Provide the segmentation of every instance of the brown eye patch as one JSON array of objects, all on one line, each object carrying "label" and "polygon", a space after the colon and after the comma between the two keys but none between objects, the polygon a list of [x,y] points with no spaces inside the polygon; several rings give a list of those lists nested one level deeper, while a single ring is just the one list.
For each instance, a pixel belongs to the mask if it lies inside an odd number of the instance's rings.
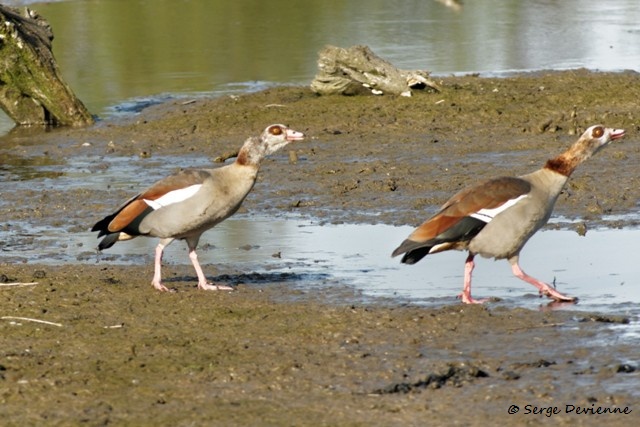
[{"label": "brown eye patch", "polygon": [[600,138],[604,133],[604,128],[600,126],[597,127],[592,130],[592,137],[596,138]]},{"label": "brown eye patch", "polygon": [[283,133],[283,129],[279,126],[273,126],[269,128],[268,132],[273,135],[280,135]]}]

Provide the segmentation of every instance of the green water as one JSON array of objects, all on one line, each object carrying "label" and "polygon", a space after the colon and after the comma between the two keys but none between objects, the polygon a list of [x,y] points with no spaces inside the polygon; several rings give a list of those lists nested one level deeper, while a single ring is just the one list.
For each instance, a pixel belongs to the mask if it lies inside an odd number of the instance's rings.
[{"label": "green water", "polygon": [[[637,69],[640,62],[640,3],[636,0],[564,0],[560,2],[544,0],[466,0],[460,10],[454,10],[435,0],[74,0],[42,3],[26,2],[51,23],[54,34],[54,52],[63,76],[92,113],[105,117],[114,114],[114,107],[128,101],[174,95],[198,96],[252,90],[279,83],[309,84],[316,72],[317,53],[326,44],[348,47],[357,44],[367,44],[379,55],[403,69],[424,69],[443,74],[454,72],[507,72],[515,70],[553,69],[583,67],[602,70]],[[0,113],[0,135],[12,127],[10,120]],[[11,6],[25,1],[3,1]]]}]

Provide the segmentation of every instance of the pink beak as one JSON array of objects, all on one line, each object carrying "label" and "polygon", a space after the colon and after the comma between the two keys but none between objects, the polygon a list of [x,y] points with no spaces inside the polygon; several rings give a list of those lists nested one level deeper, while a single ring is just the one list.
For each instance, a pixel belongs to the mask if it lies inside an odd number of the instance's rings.
[{"label": "pink beak", "polygon": [[303,140],[304,138],[304,134],[291,129],[287,129],[286,132],[286,140],[288,141],[292,141]]},{"label": "pink beak", "polygon": [[613,140],[621,138],[625,135],[625,130],[623,129],[613,129],[610,136],[611,140]]}]

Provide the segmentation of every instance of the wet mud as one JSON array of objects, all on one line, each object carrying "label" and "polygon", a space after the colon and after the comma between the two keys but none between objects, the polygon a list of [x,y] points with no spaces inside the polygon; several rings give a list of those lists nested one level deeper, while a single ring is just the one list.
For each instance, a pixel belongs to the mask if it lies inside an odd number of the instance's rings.
[{"label": "wet mud", "polygon": [[[235,292],[202,292],[194,288],[195,274],[187,263],[166,268],[167,283],[178,291],[168,294],[155,292],[150,285],[152,264],[120,265],[108,262],[55,265],[17,261],[21,242],[38,237],[13,230],[20,224],[31,223],[76,233],[84,230],[140,189],[135,179],[118,180],[113,158],[148,167],[149,175],[186,155],[213,160],[238,148],[244,139],[272,123],[284,123],[307,134],[307,139],[268,159],[241,213],[264,216],[318,218],[327,222],[419,224],[459,188],[485,178],[528,173],[570,145],[587,126],[598,123],[627,130],[627,135],[578,168],[556,205],[554,228],[637,227],[638,184],[638,73],[597,73],[580,70],[491,78],[467,76],[441,78],[442,93],[418,93],[413,97],[317,97],[304,87],[280,87],[253,94],[215,99],[178,99],[147,108],[133,117],[103,121],[87,129],[21,130],[0,138],[0,232],[13,240],[0,242],[0,403],[6,425],[204,425],[484,425],[498,418],[505,425],[540,425],[550,418],[565,425],[632,425],[640,415],[640,366],[637,355],[638,319],[623,312],[607,315],[550,307],[542,299],[539,311],[501,305],[424,307],[404,302],[366,299],[348,286],[299,285],[300,276],[249,272],[207,265],[204,270],[212,280],[237,287]],[[77,185],[60,188],[55,182],[71,159],[83,159]],[[81,173],[105,174],[104,186],[84,188]],[[619,412],[596,415],[597,410]],[[38,284],[8,286],[17,282]]]}]

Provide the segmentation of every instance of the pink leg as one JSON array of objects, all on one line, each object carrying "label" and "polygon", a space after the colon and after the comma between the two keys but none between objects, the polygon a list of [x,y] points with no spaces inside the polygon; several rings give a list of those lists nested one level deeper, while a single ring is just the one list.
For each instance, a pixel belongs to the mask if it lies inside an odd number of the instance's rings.
[{"label": "pink leg", "polygon": [[464,280],[464,284],[463,291],[458,297],[466,304],[479,304],[483,303],[487,301],[487,299],[475,300],[471,295],[471,285],[472,273],[475,265],[474,262],[474,255],[470,253],[467,258],[465,263]]},{"label": "pink leg", "polygon": [[161,282],[161,267],[163,251],[166,245],[161,242],[157,246],[155,250],[154,276],[153,277],[152,284],[156,290],[166,292],[170,290],[164,286]]},{"label": "pink leg", "polygon": [[233,288],[228,286],[220,285],[215,285],[209,284],[198,261],[197,253],[194,248],[189,248],[189,257],[193,265],[197,275],[198,279],[198,288],[205,290],[233,290]]},{"label": "pink leg", "polygon": [[540,294],[552,299],[556,301],[565,302],[573,302],[577,300],[576,298],[566,296],[556,291],[553,287],[526,274],[520,267],[517,259],[514,260],[516,261],[512,261],[512,271],[515,276],[524,281],[533,285],[538,289]]}]

